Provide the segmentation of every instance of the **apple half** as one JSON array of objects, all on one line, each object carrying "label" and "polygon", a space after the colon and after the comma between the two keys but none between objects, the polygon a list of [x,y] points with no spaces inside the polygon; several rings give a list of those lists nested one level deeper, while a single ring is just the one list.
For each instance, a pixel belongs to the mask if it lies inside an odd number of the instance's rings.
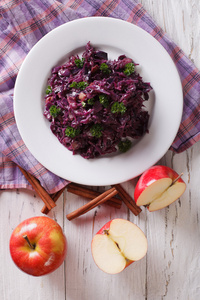
[{"label": "apple half", "polygon": [[178,199],[184,192],[186,188],[186,185],[179,174],[172,169],[166,166],[157,165],[150,168],[143,173],[139,179],[136,185],[134,193],[134,200],[138,206],[147,206],[148,210],[152,212],[153,211],[159,210],[166,207]]},{"label": "apple half", "polygon": [[111,274],[117,274],[123,270],[133,262],[142,259],[146,255],[147,249],[147,241],[146,237],[140,228],[131,222],[123,219],[113,219],[104,225],[97,233],[93,238],[92,242],[91,247],[93,258],[96,264],[100,269],[106,273]]}]

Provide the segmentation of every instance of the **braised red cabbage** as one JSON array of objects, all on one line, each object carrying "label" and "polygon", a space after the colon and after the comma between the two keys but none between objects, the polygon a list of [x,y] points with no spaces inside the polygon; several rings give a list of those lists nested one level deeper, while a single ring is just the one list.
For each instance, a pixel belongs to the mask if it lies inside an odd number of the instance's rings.
[{"label": "braised red cabbage", "polygon": [[49,120],[51,129],[53,133],[64,146],[75,154],[78,154],[87,159],[94,158],[110,153],[118,151],[126,152],[130,147],[132,139],[138,139],[148,132],[149,113],[144,106],[144,101],[148,100],[151,87],[150,83],[144,82],[141,77],[136,71],[136,65],[131,58],[121,55],[114,61],[109,60],[106,52],[97,50],[88,42],[81,57],[78,55],[72,55],[67,62],[60,66],[54,67],[48,80],[48,86],[46,91],[44,116]]}]

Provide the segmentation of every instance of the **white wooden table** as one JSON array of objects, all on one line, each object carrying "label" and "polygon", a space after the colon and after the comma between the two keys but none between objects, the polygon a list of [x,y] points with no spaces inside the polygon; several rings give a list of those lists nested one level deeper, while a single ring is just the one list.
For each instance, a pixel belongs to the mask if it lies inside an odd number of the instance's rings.
[{"label": "white wooden table", "polygon": [[[160,211],[149,213],[145,208],[137,218],[123,206],[120,210],[114,209],[104,205],[71,222],[66,219],[66,213],[70,212],[87,202],[82,198],[65,192],[60,198],[56,208],[48,215],[59,223],[63,228],[68,240],[68,252],[65,263],[52,274],[38,278],[27,275],[19,270],[11,260],[9,252],[9,240],[12,230],[24,219],[41,214],[42,202],[34,192],[22,190],[0,191],[0,299],[5,300],[47,300],[103,300],[113,299],[118,300],[162,300],[200,300],[200,194],[199,182],[200,174],[200,165],[199,142],[186,152],[176,155],[169,151],[161,160],[160,164],[165,164],[179,172],[184,172],[183,178],[187,184],[187,189],[183,196],[169,207]],[[138,225],[146,234],[149,246],[147,256],[140,261],[133,264],[118,275],[108,275],[99,270],[93,261],[91,253],[91,241],[94,234],[109,220],[118,217],[128,219]],[[195,63],[200,69],[200,0],[142,0],[141,2],[158,23]],[[135,179],[123,185],[129,193],[133,194]]]}]

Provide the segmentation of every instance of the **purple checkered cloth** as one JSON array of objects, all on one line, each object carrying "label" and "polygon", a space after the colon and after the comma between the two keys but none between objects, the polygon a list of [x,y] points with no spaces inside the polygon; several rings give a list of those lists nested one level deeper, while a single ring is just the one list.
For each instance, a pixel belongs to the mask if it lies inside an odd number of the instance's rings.
[{"label": "purple checkered cloth", "polygon": [[178,70],[182,82],[184,97],[184,108],[182,120],[178,133],[170,149],[175,152],[179,153],[187,149],[200,139],[200,73],[183,52],[154,21],[138,1],[130,0],[77,0],[73,1],[61,0],[57,1],[53,0],[1,0],[0,3],[0,189],[17,188],[31,188],[29,184],[24,177],[16,165],[17,164],[35,176],[49,193],[55,192],[65,186],[68,182],[45,169],[31,154],[21,138],[16,125],[13,110],[13,99],[14,87],[17,74],[24,59],[33,46],[46,34],[53,29],[62,24],[78,18],[93,16],[101,16],[122,19],[137,25],[145,30],[157,39],[167,51],[172,58]]}]

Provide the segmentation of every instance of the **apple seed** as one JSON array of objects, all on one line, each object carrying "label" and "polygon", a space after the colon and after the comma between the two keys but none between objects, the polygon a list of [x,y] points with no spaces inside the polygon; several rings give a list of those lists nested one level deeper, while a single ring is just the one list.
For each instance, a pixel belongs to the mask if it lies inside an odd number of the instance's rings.
[{"label": "apple seed", "polygon": [[[103,234],[107,235],[108,237],[110,235],[109,232],[108,228],[107,230],[106,228],[104,231],[103,229]],[[123,252],[121,250],[118,243],[112,239],[121,253]]]}]

